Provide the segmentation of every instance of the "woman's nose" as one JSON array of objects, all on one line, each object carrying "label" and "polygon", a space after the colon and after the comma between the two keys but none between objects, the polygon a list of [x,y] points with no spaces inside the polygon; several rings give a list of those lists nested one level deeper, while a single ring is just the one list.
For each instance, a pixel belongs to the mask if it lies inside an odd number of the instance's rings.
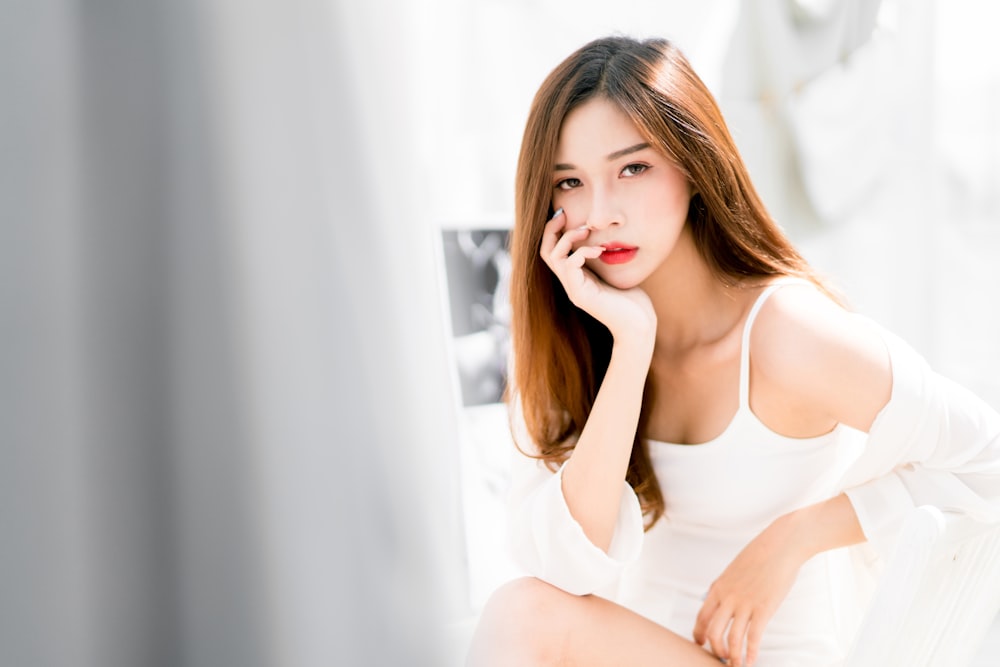
[{"label": "woman's nose", "polygon": [[612,198],[606,196],[594,197],[587,219],[586,226],[595,231],[600,231],[612,226],[623,224],[624,220],[623,214],[617,204]]}]

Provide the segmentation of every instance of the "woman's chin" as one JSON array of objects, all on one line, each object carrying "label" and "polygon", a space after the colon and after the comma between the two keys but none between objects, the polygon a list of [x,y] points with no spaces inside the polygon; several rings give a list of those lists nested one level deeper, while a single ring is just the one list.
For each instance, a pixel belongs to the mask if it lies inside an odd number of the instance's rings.
[{"label": "woman's chin", "polygon": [[642,280],[631,276],[617,276],[613,275],[602,279],[605,283],[614,288],[620,290],[628,290],[639,286],[642,284]]}]

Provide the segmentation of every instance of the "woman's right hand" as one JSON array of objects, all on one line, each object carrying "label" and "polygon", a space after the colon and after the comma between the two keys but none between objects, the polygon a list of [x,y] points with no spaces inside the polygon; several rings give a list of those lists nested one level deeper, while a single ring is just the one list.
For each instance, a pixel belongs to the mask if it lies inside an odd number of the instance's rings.
[{"label": "woman's right hand", "polygon": [[584,265],[586,260],[599,258],[604,250],[601,246],[590,246],[582,245],[573,250],[574,245],[582,243],[591,232],[587,226],[566,230],[567,218],[561,207],[545,225],[540,251],[541,257],[561,282],[571,302],[606,326],[616,341],[624,339],[640,339],[652,342],[656,327],[656,315],[649,297],[640,287],[623,290],[610,286]]}]

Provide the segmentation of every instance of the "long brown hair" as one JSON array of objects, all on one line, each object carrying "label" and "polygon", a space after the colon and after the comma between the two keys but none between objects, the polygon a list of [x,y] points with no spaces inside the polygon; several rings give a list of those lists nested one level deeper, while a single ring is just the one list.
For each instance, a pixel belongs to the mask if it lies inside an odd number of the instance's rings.
[{"label": "long brown hair", "polygon": [[[698,250],[716,276],[728,286],[771,276],[791,275],[806,278],[830,293],[767,213],[754,188],[713,97],[677,48],[663,38],[640,41],[623,37],[607,37],[590,42],[571,55],[546,78],[533,100],[522,143],[516,175],[515,225],[511,237],[512,274],[511,281],[513,380],[528,432],[538,449],[538,456],[553,470],[568,458],[589,415],[610,359],[612,340],[607,328],[571,303],[558,280],[538,255],[544,226],[552,211],[551,175],[561,126],[569,111],[599,95],[619,106],[653,148],[672,159],[691,184],[693,193],[687,218]],[[644,405],[625,478],[638,495],[649,528],[665,513],[663,497],[642,438],[648,410]]]}]

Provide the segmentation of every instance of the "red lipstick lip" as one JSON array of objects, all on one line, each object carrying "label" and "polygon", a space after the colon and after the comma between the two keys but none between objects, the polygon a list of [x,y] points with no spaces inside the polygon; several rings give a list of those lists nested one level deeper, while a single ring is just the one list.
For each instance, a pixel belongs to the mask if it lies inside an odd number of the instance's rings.
[{"label": "red lipstick lip", "polygon": [[599,259],[606,264],[622,264],[631,261],[635,256],[638,249],[637,247],[615,242],[603,244],[604,252],[600,255]]}]

